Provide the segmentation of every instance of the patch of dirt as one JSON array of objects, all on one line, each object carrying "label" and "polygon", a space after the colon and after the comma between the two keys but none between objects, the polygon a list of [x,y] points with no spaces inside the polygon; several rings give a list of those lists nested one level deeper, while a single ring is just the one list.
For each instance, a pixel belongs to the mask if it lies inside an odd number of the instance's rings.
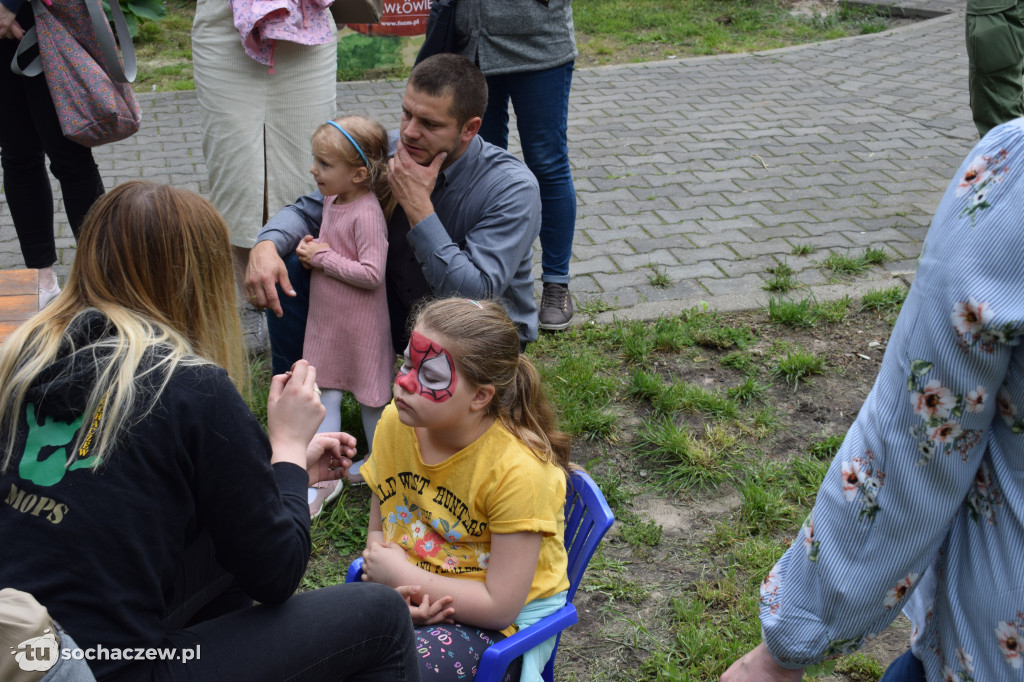
[{"label": "patch of dirt", "polygon": [[787,3],[789,14],[796,16],[817,16],[830,13],[836,11],[839,5],[838,1],[808,0],[792,0]]},{"label": "patch of dirt", "polygon": [[[727,565],[724,557],[708,556],[707,543],[717,524],[734,522],[741,504],[739,493],[729,484],[713,490],[667,494],[658,492],[651,482],[655,465],[631,448],[638,426],[649,413],[649,408],[636,401],[620,402],[619,431],[612,442],[575,441],[573,459],[582,464],[591,462],[592,474],[615,473],[634,496],[628,512],[662,526],[661,542],[653,547],[630,547],[615,525],[601,548],[605,561],[624,562],[619,586],[635,585],[632,591],[616,592],[614,584],[586,583],[575,599],[581,622],[564,633],[559,655],[559,680],[648,680],[638,671],[654,650],[673,644],[669,613],[671,598],[684,596],[701,577],[720,575]],[[752,428],[746,443],[749,461],[780,460],[808,452],[808,446],[832,434],[845,434],[876,378],[892,323],[873,312],[851,312],[844,323],[798,330],[771,324],[763,312],[721,314],[724,325],[748,329],[757,341],[747,350],[761,368],[759,382],[772,384],[752,409],[773,406],[781,427],[759,439]],[[721,394],[745,381],[743,373],[721,364],[721,358],[737,349],[698,348],[656,355],[657,371],[667,379],[691,381]],[[795,387],[771,375],[771,367],[783,348],[811,351],[826,359],[825,373],[801,380]],[[902,616],[863,651],[884,666],[908,649],[909,624]],[[685,421],[694,433],[702,433],[710,420],[691,414],[678,414],[677,422]],[[852,682],[854,678],[837,674],[822,679],[831,682]],[[593,471],[597,465],[611,468],[615,471]]]},{"label": "patch of dirt", "polygon": [[715,522],[727,516],[740,505],[740,497],[734,490],[725,489],[716,498],[703,500],[700,505],[688,504],[678,501],[667,500],[649,493],[642,494],[633,500],[633,509],[641,515],[650,519],[662,527],[662,542],[676,540],[686,543],[700,541],[712,531]]}]

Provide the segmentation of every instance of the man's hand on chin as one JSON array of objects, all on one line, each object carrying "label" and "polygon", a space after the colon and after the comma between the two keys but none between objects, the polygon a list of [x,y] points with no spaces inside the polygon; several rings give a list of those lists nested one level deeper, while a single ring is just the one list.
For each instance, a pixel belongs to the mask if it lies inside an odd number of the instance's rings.
[{"label": "man's hand on chin", "polygon": [[430,198],[435,186],[442,165],[447,157],[447,153],[443,152],[435,156],[428,166],[421,165],[414,160],[400,139],[395,154],[389,161],[389,173],[388,177],[393,196],[405,211],[411,228],[433,213],[434,209]]}]

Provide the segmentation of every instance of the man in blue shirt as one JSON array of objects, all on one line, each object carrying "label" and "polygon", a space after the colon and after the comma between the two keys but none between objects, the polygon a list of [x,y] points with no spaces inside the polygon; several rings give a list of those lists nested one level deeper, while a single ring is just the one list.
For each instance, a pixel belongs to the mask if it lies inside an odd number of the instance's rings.
[{"label": "man in blue shirt", "polygon": [[[398,353],[405,347],[407,315],[413,303],[424,295],[500,299],[510,314],[524,344],[537,339],[537,308],[533,298],[532,245],[540,231],[541,205],[537,180],[522,161],[477,136],[487,101],[487,86],[480,69],[459,55],[441,54],[421,62],[412,72],[402,102],[402,115],[396,149],[389,165],[389,182],[398,206],[390,219],[387,282],[393,339]],[[262,229],[251,252],[246,277],[246,291],[250,301],[275,313],[268,318],[274,373],[284,372],[301,356],[308,300],[308,271],[303,271],[293,250],[305,234],[318,235],[322,211],[321,194],[306,195],[274,216]],[[277,286],[287,295],[279,298]]]}]

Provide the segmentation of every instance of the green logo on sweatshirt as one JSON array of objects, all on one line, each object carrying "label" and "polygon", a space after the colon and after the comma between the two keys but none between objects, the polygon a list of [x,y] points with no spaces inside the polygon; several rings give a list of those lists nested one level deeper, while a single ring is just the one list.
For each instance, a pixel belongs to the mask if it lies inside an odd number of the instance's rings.
[{"label": "green logo on sweatshirt", "polygon": [[80,416],[70,423],[57,421],[47,416],[42,426],[38,425],[34,405],[29,402],[26,406],[26,414],[29,432],[26,440],[25,449],[19,467],[19,476],[40,486],[52,486],[62,480],[66,470],[91,466],[93,458],[81,459],[68,467],[69,449],[84,419]]}]

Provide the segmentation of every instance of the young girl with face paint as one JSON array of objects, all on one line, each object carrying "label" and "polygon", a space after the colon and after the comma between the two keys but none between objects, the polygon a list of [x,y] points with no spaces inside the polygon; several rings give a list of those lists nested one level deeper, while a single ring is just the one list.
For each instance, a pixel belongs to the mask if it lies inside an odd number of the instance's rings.
[{"label": "young girl with face paint", "polygon": [[[365,118],[352,116],[324,123],[312,134],[313,164],[310,170],[324,199],[323,219],[318,239],[308,235],[296,248],[300,262],[311,270],[309,311],[305,332],[303,357],[316,365],[326,413],[320,432],[341,431],[340,409],[344,390],[350,391],[358,402],[368,443],[372,445],[376,423],[390,398],[394,363],[384,279],[388,244],[385,218],[394,207],[387,179],[388,137],[381,125]],[[341,491],[341,481],[330,480],[308,489],[310,516],[314,516]],[[359,481],[357,462],[349,471],[350,480]]]},{"label": "young girl with face paint", "polygon": [[[361,469],[373,493],[363,579],[392,586],[406,598],[417,631],[421,678],[425,680],[471,679],[482,652],[491,644],[563,606],[568,585],[564,544],[564,506],[570,447],[568,437],[556,429],[554,415],[532,363],[521,355],[518,332],[499,303],[449,299],[429,303],[419,312],[394,389],[394,398],[378,425],[373,457]],[[524,658],[522,679],[536,680],[554,645],[553,639]]]}]

